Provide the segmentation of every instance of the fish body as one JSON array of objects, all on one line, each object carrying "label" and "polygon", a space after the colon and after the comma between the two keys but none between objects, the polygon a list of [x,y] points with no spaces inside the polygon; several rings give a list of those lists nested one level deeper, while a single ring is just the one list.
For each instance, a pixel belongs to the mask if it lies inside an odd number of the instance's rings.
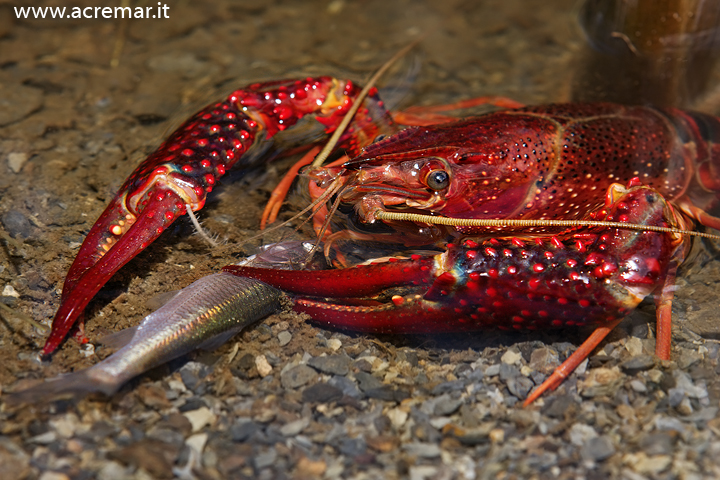
[{"label": "fish body", "polygon": [[166,304],[148,316],[135,328],[131,338],[123,347],[101,362],[87,369],[61,376],[19,392],[11,393],[6,399],[6,404],[41,403],[68,396],[79,397],[92,392],[101,392],[109,396],[115,393],[127,381],[146,371],[199,348],[211,349],[220,345],[247,326],[278,310],[281,304],[282,292],[262,282],[225,273],[218,273],[201,278],[181,291]]}]

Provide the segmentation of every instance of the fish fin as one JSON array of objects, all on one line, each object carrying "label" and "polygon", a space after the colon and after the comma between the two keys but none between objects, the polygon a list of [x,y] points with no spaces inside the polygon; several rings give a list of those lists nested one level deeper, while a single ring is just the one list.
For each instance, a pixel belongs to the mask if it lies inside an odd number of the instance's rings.
[{"label": "fish fin", "polygon": [[59,376],[19,391],[10,393],[2,396],[6,407],[15,407],[30,404],[43,404],[66,398],[79,399],[93,392],[100,392],[109,396],[116,392],[120,387],[119,383],[106,381],[95,377],[89,368],[65,375]]},{"label": "fish fin", "polygon": [[196,348],[204,350],[209,351],[215,350],[225,343],[231,338],[237,334],[243,328],[235,328],[227,331],[208,339]]},{"label": "fish fin", "polygon": [[96,340],[99,343],[109,348],[118,349],[122,348],[131,341],[137,330],[137,326],[136,326],[125,329],[103,336]]},{"label": "fish fin", "polygon": [[150,298],[145,302],[145,306],[149,309],[154,311],[158,309],[167,303],[178,295],[182,291],[180,290],[171,291],[162,293],[155,295]]}]

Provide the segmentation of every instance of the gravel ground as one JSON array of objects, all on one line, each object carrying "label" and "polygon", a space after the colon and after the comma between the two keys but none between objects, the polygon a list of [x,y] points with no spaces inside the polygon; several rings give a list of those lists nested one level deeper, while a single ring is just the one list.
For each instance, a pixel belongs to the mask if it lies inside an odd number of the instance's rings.
[{"label": "gravel ground", "polygon": [[[682,272],[674,311],[675,325],[672,362],[654,359],[653,305],[643,307],[617,329],[606,344],[557,390],[526,409],[520,400],[587,336],[587,330],[509,335],[491,332],[454,336],[377,337],[350,335],[314,326],[290,312],[271,317],[214,352],[195,354],[156,369],[131,382],[113,397],[0,410],[0,472],[7,479],[244,478],[400,478],[421,479],[526,478],[716,478],[720,476],[720,399],[717,284],[720,274],[716,245],[699,245],[697,259]],[[62,281],[85,234],[133,167],[191,112],[238,86],[259,80],[324,73],[361,80],[421,32],[430,36],[415,49],[420,69],[404,104],[435,104],[481,95],[506,95],[528,104],[567,100],[573,70],[583,46],[570,0],[443,1],[221,1],[205,4],[172,1],[166,20],[17,20],[11,9],[22,2],[0,2],[0,215],[4,238],[0,252],[1,302],[47,325],[58,306]],[[155,295],[183,287],[253,249],[238,242],[256,233],[260,210],[279,173],[274,167],[240,179],[228,174],[202,213],[205,225],[233,246],[212,250],[195,237],[184,218],[113,278],[88,308],[87,330],[91,339],[138,323],[149,311],[144,303]],[[3,311],[0,332],[0,383],[5,391],[96,363],[109,353],[68,342],[45,364],[36,359],[44,334],[16,316]],[[44,6],[77,6],[50,0]],[[123,39],[121,54],[112,53]]]}]

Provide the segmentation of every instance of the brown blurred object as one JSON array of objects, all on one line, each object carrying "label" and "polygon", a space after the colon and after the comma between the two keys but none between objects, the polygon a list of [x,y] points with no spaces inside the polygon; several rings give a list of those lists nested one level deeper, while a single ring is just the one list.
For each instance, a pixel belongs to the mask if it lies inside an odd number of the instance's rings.
[{"label": "brown blurred object", "polygon": [[720,1],[714,0],[586,0],[581,7],[579,20],[589,44],[584,50],[581,63],[573,83],[572,94],[573,101],[609,101],[631,104],[648,104],[664,106],[690,107],[707,89],[718,54],[720,43]]}]

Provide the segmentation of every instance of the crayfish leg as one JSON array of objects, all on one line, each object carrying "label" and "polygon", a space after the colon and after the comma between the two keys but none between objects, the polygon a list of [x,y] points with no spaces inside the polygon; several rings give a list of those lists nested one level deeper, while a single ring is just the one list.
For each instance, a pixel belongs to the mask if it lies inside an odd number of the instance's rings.
[{"label": "crayfish leg", "polygon": [[619,318],[599,327],[578,347],[574,353],[559,366],[555,370],[544,382],[527,397],[523,404],[526,407],[530,405],[544,393],[549,390],[555,390],[591,353],[604,339],[623,319]]},{"label": "crayfish leg", "polygon": [[678,266],[677,262],[673,262],[669,268],[659,294],[655,297],[656,309],[656,356],[662,360],[670,360],[672,330],[672,302],[674,295],[674,290],[676,273]]}]

